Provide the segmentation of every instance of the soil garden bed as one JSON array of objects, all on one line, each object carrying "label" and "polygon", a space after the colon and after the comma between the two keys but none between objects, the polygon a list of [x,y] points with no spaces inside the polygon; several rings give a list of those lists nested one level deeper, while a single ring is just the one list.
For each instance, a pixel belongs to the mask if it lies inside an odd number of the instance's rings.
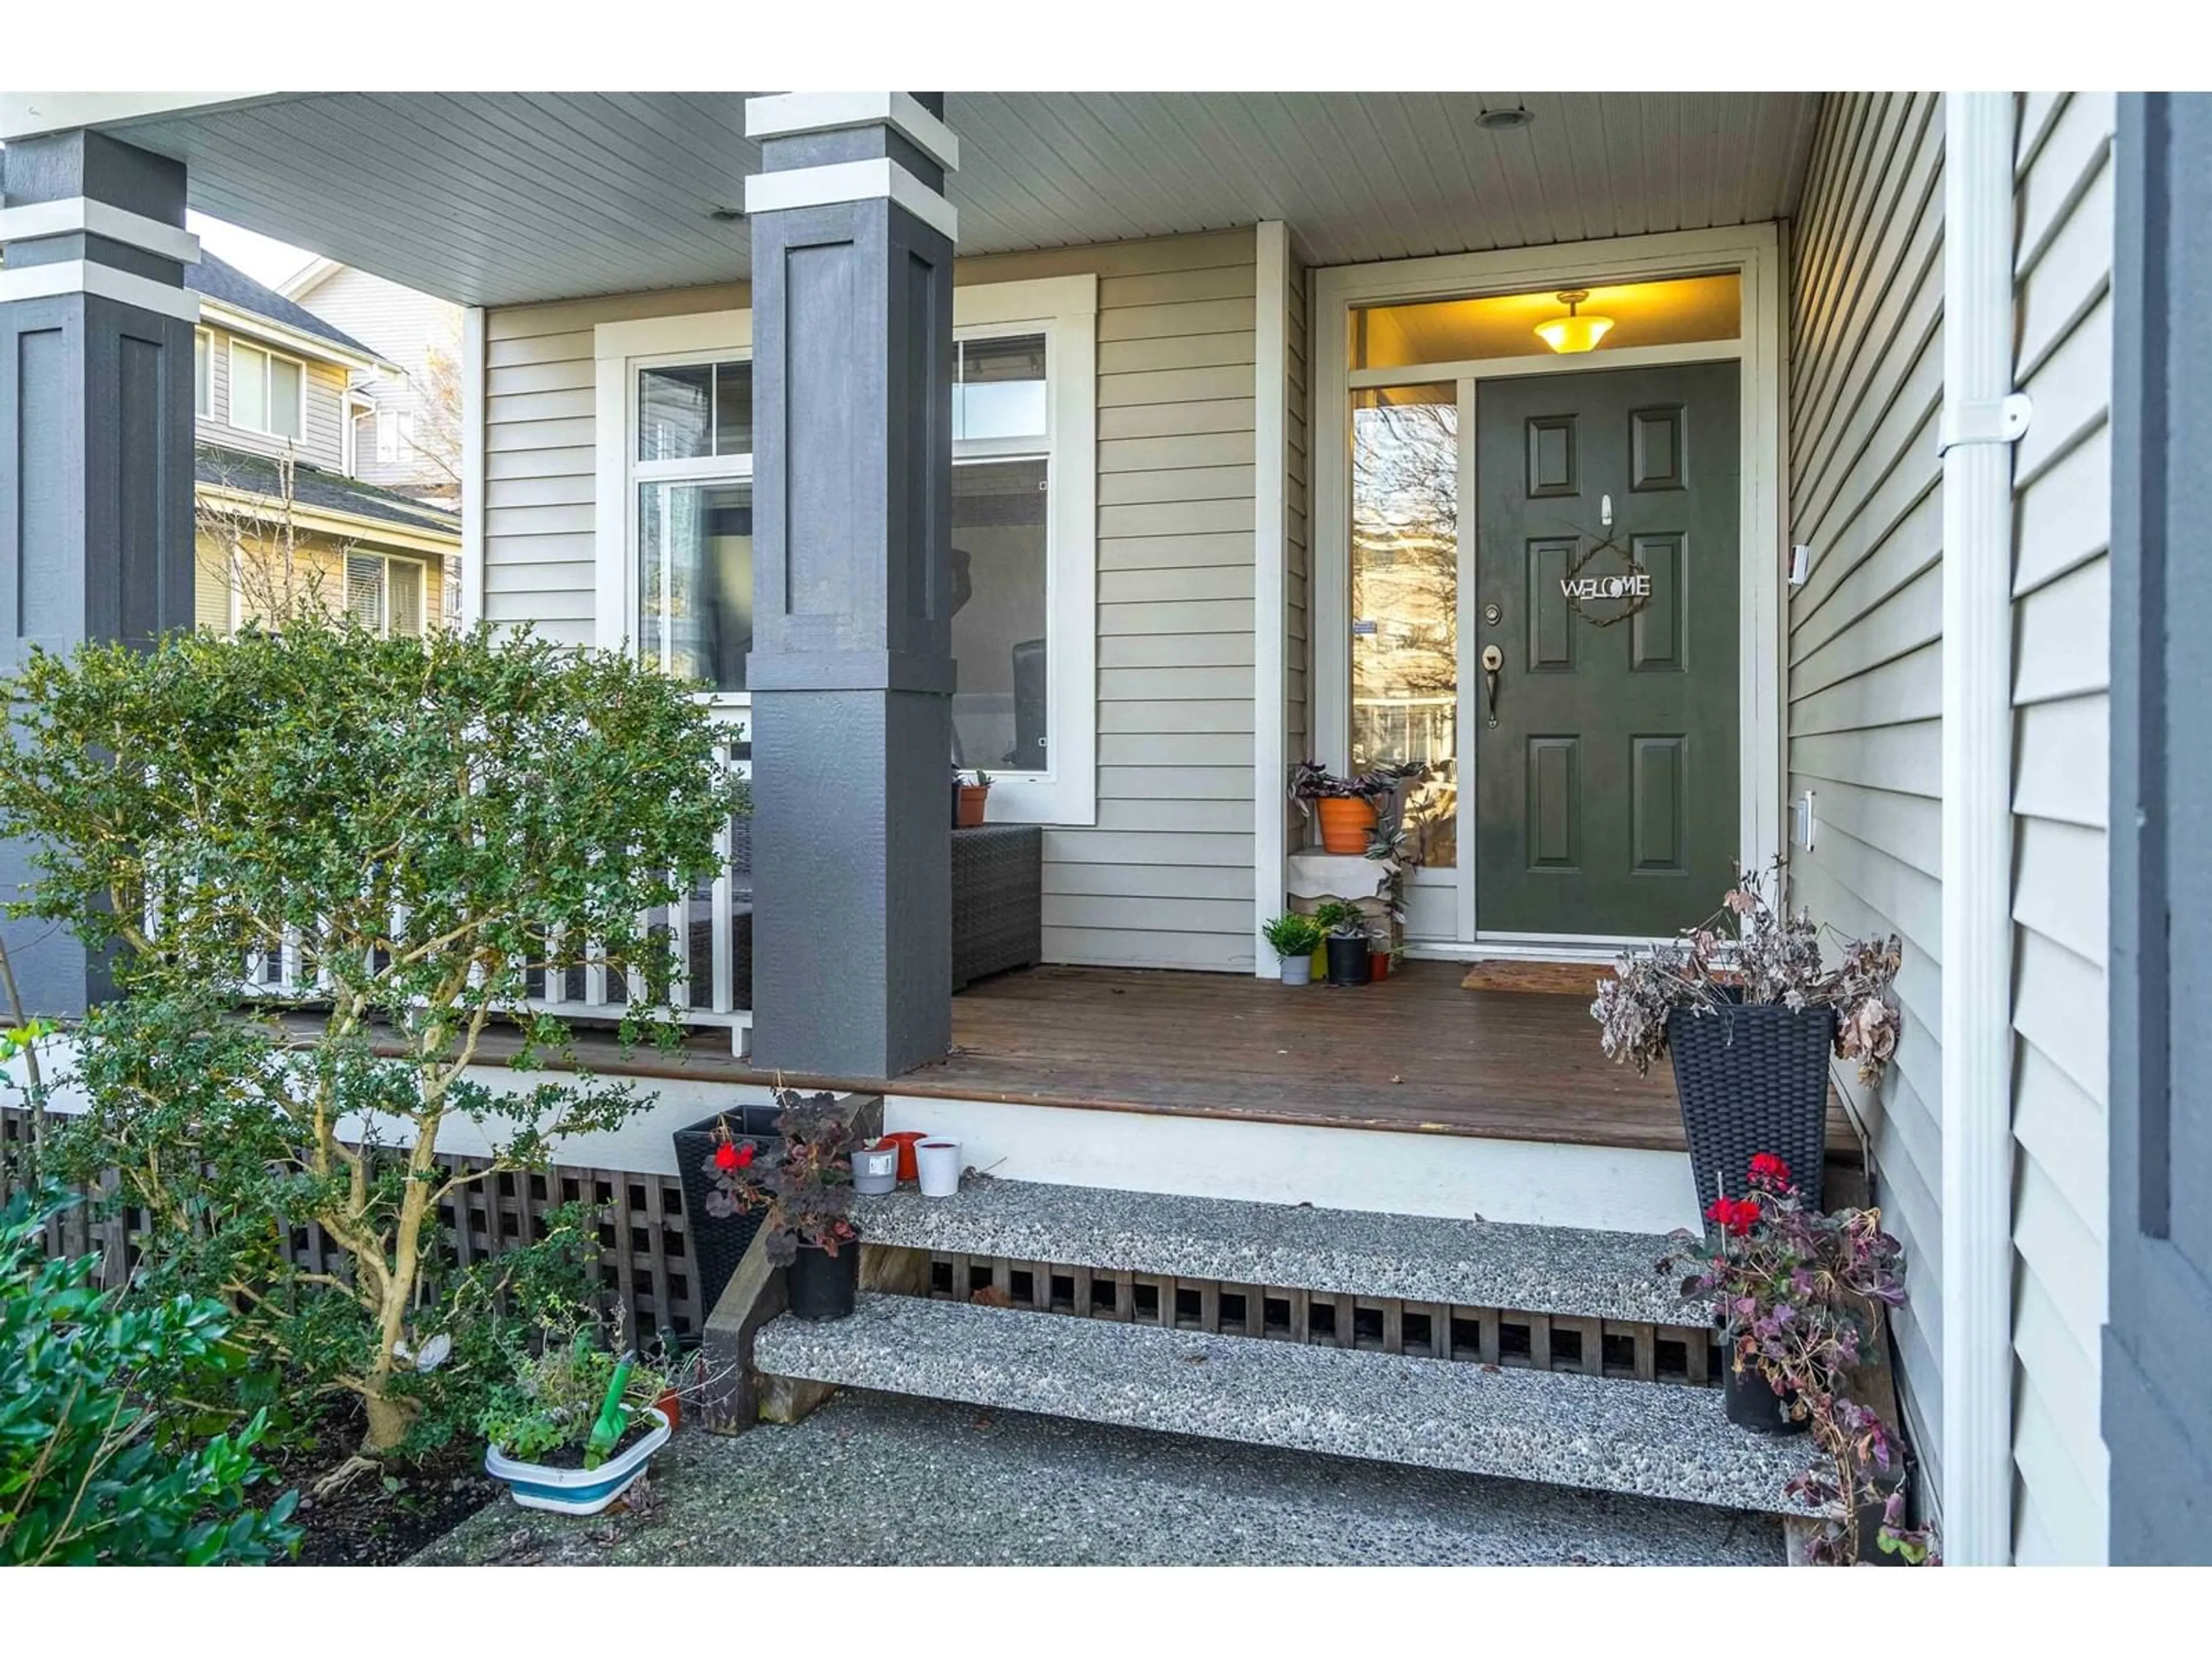
[{"label": "soil garden bed", "polygon": [[[561,1447],[542,1456],[528,1460],[544,1468],[562,1470],[579,1470],[585,1467],[586,1447],[570,1444]],[[640,1413],[619,1441],[607,1453],[604,1461],[610,1462],[647,1436],[659,1431],[659,1421]]]},{"label": "soil garden bed", "polygon": [[308,1565],[386,1565],[400,1564],[487,1504],[504,1498],[504,1487],[482,1473],[482,1446],[473,1440],[459,1442],[413,1464],[394,1463],[384,1470],[363,1469],[325,1496],[315,1496],[317,1484],[344,1465],[357,1444],[362,1427],[358,1408],[335,1409],[322,1420],[315,1442],[282,1459],[271,1459],[272,1473],[265,1489],[270,1497],[293,1487],[302,1494],[295,1517],[305,1533],[296,1564]]}]

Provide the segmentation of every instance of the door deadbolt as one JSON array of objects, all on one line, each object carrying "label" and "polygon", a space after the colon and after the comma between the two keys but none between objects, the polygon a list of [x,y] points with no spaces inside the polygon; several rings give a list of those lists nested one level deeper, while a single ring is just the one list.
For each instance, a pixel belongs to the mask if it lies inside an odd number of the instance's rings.
[{"label": "door deadbolt", "polygon": [[1486,626],[1497,627],[1502,621],[1503,613],[1501,606],[1494,601],[1483,605],[1482,617]]}]

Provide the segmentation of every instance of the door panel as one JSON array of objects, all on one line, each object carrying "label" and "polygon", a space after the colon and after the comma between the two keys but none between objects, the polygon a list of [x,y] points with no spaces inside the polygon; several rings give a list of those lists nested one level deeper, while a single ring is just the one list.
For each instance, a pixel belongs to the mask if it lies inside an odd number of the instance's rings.
[{"label": "door panel", "polygon": [[1476,395],[1476,594],[1470,617],[1480,645],[1502,647],[1495,687],[1469,688],[1468,712],[1475,741],[1477,915],[1486,933],[1658,934],[1700,920],[1715,909],[1732,877],[1738,832],[1739,366],[1721,362],[1482,381]]}]

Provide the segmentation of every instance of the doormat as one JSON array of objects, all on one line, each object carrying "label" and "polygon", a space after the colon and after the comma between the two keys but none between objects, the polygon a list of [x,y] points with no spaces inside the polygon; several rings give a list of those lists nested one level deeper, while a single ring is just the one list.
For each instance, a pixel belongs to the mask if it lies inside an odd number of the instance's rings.
[{"label": "doormat", "polygon": [[1490,960],[1474,963],[1461,983],[1463,989],[1480,991],[1501,991],[1572,995],[1595,999],[1598,980],[1611,974],[1611,967],[1606,963]]}]

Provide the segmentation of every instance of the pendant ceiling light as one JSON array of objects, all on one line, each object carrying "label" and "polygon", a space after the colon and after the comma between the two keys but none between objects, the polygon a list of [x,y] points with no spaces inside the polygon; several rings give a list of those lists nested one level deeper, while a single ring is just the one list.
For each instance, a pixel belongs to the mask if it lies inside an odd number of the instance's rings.
[{"label": "pendant ceiling light", "polygon": [[1568,314],[1540,323],[1534,331],[1553,351],[1563,354],[1589,352],[1613,326],[1613,319],[1607,316],[1579,314],[1577,307],[1590,297],[1587,290],[1570,290],[1558,293],[1557,299],[1568,307]]}]

